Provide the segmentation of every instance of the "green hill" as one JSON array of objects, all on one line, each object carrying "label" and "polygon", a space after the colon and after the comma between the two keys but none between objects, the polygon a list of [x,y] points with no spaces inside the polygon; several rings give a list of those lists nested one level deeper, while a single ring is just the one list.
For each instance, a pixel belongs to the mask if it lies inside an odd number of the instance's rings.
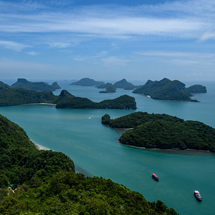
[{"label": "green hill", "polygon": [[205,86],[199,85],[194,85],[192,86],[191,86],[187,88],[186,88],[189,93],[193,94],[202,93],[206,93],[207,91]]},{"label": "green hill", "polygon": [[55,97],[52,92],[37,92],[33,90],[29,90],[18,88],[12,88],[9,86],[1,83],[0,92],[0,106],[10,106],[26,104],[35,103],[51,103],[56,99],[56,95]]},{"label": "green hill", "polygon": [[127,80],[125,79],[123,79],[119,81],[115,83],[114,82],[114,87],[117,88],[122,88],[126,90],[132,90],[136,87],[131,83],[127,82]]},{"label": "green hill", "polygon": [[65,108],[84,109],[136,109],[136,103],[134,98],[127,95],[121,96],[115,99],[111,100],[105,100],[97,103],[90,100],[86,98],[76,97],[70,94],[68,91],[64,90],[63,90],[57,100],[55,101],[57,105],[56,104],[56,108]]},{"label": "green hill", "polygon": [[12,84],[11,87],[14,88],[19,88],[31,90],[38,91],[44,91],[51,92],[57,89],[60,89],[60,86],[56,83],[58,82],[55,82],[51,85],[49,85],[43,82],[32,82],[25,80],[27,79],[19,78],[16,83]]},{"label": "green hill", "polygon": [[150,80],[146,82],[146,84],[134,90],[133,93],[143,94],[144,95],[149,96],[154,99],[162,100],[166,100],[185,101],[192,101],[196,102],[196,100],[193,100],[189,97],[191,97],[193,92],[194,92],[194,88],[190,88],[186,89],[185,86],[185,84],[177,80],[172,81],[166,78],[165,78],[160,81],[152,81]]},{"label": "green hill", "polygon": [[164,114],[151,114],[138,112],[122,117],[112,120],[107,114],[102,117],[102,123],[107,125],[113,128],[132,128],[123,133],[119,140],[123,144],[141,147],[150,148],[154,148],[169,149],[174,148],[185,149],[210,150],[211,152],[215,152],[215,129],[200,122],[196,121],[185,121],[181,119]]}]

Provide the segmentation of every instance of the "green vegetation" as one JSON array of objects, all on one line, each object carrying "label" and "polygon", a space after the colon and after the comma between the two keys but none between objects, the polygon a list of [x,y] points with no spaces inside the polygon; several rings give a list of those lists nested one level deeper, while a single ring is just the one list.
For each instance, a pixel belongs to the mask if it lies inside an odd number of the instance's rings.
[{"label": "green vegetation", "polygon": [[57,89],[60,89],[60,86],[56,83],[58,82],[55,82],[51,85],[49,85],[43,82],[32,82],[25,80],[27,79],[19,78],[16,83],[12,84],[11,87],[14,88],[19,88],[31,90],[38,91],[44,91],[51,92]]},{"label": "green vegetation", "polygon": [[83,214],[87,215],[92,214],[110,215],[120,214],[124,215],[129,214],[135,214],[176,215],[177,213],[171,207],[170,209],[160,200],[151,203],[146,201],[142,194],[130,190],[124,186],[113,182],[109,179],[105,179],[97,177],[86,177],[82,174],[74,172],[74,164],[71,159],[62,153],[50,151],[38,151],[27,136],[24,130],[14,123],[0,115],[0,145],[1,149],[0,154],[0,214],[8,214],[13,215],[17,214],[24,215],[30,215],[39,214],[43,215],[50,214]]},{"label": "green vegetation", "polygon": [[[112,93],[116,92],[116,89],[112,84],[108,83],[104,86],[106,86],[105,89],[106,87],[106,91],[101,91],[98,93]],[[104,85],[99,85],[101,86],[97,88],[100,88]]]},{"label": "green vegetation", "polygon": [[188,149],[186,148],[201,150],[210,150],[211,152],[215,152],[215,129],[200,122],[194,121],[185,121],[181,119],[164,114],[152,114],[137,112],[128,115],[117,119],[112,120],[107,114],[102,117],[102,123],[107,125],[113,128],[133,128],[123,133],[119,140],[123,144],[141,147],[151,148],[172,149],[170,148]]},{"label": "green vegetation", "polygon": [[80,80],[72,83],[69,85],[74,85],[89,86],[98,86],[102,84],[104,84],[104,82],[98,81],[93,80],[93,79],[88,78],[84,78]]},{"label": "green vegetation", "polygon": [[11,106],[24,104],[35,103],[51,103],[57,98],[50,92],[37,92],[32,90],[28,90],[19,88],[14,88],[14,89],[6,85],[1,84],[2,87],[0,89],[0,106]]},{"label": "green vegetation", "polygon": [[43,181],[50,178],[53,174],[63,170],[68,171],[74,171],[74,165],[70,158],[63,154],[64,153],[49,151],[40,151],[36,149],[34,144],[30,141],[26,134],[24,130],[14,123],[10,121],[4,117],[0,115],[0,148],[1,146],[0,155],[0,188],[5,187],[11,184],[22,184],[24,183],[32,186],[36,186],[40,185]]},{"label": "green vegetation", "polygon": [[193,90],[201,87],[191,87],[187,89],[185,88],[185,84],[177,80],[172,81],[166,78],[165,78],[160,81],[154,81],[154,82],[150,80],[144,85],[134,90],[133,93],[148,95],[152,98],[154,99],[165,100],[171,100],[184,101],[188,101],[197,102],[197,100],[193,100],[190,98],[192,95],[191,93],[197,92],[197,90],[195,91]]},{"label": "green vegetation", "polygon": [[121,96],[115,99],[111,100],[105,100],[98,103],[92,101],[86,98],[75,97],[68,92],[69,91],[63,90],[60,95],[56,101],[56,108],[63,108],[90,109],[136,109],[136,103],[134,98],[127,95]]},{"label": "green vegetation", "polygon": [[127,82],[127,80],[125,79],[123,79],[119,81],[114,84],[114,87],[117,88],[122,88],[126,90],[132,90],[136,87],[131,83]]}]

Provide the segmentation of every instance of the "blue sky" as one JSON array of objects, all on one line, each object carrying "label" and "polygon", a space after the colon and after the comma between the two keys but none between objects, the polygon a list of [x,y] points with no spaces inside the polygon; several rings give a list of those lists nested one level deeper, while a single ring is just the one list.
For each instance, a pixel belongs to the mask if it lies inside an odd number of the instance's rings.
[{"label": "blue sky", "polygon": [[124,78],[128,80],[159,80],[166,77],[172,80],[177,79],[183,81],[187,80],[202,81],[215,81],[215,0],[173,0],[169,1],[159,0],[131,1],[127,0],[90,0],[52,0],[48,1],[42,0],[0,1],[0,69],[1,79],[8,79],[25,78],[29,80],[51,79],[56,80],[60,79],[64,80],[79,79],[87,77],[97,80],[118,80]]}]

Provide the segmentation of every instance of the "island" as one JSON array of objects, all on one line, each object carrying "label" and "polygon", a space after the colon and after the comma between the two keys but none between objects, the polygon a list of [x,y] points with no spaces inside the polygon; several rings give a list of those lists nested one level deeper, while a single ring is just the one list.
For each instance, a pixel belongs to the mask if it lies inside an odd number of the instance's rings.
[{"label": "island", "polygon": [[123,79],[119,81],[115,83],[114,82],[114,87],[117,88],[122,88],[126,90],[132,90],[136,87],[131,83],[127,82],[127,80],[125,79]]},{"label": "island", "polygon": [[73,85],[88,86],[98,86],[102,84],[104,84],[104,82],[100,81],[96,81],[93,79],[87,78],[83,78],[78,81],[72,83],[69,85]]},{"label": "island", "polygon": [[11,85],[12,88],[19,88],[31,90],[38,91],[44,91],[51,92],[61,88],[58,84],[59,83],[55,82],[51,85],[46,84],[48,83],[42,82],[31,82],[23,78],[18,78],[17,82]]},{"label": "island", "polygon": [[56,96],[51,92],[45,92],[47,91],[41,92],[37,92],[33,90],[29,90],[20,88],[13,88],[8,85],[3,83],[4,82],[0,82],[0,106],[11,106],[24,104],[37,103],[52,103],[56,100],[57,96]]},{"label": "island", "polygon": [[188,120],[186,121],[182,119],[165,114],[149,114],[145,112],[137,112],[115,119],[111,119],[109,115],[107,114],[102,117],[102,123],[112,128],[122,128],[126,129],[119,139],[120,143],[131,146],[148,148],[171,149],[179,149],[183,150],[185,149],[208,150],[215,153],[215,129],[201,122]]},{"label": "island", "polygon": [[65,90],[63,90],[60,95],[55,101],[56,105],[56,108],[64,108],[83,109],[136,109],[136,102],[134,98],[130,96],[126,95],[121,96],[115,99],[109,100],[105,100],[97,103],[90,100],[86,98],[76,97]]},{"label": "island", "polygon": [[116,92],[116,88],[110,83],[108,83],[104,85],[101,85],[98,87],[96,88],[102,88],[104,87],[102,86],[106,86],[103,88],[106,88],[106,90],[104,91],[99,91],[99,93],[115,93]]},{"label": "island", "polygon": [[188,88],[185,88],[185,84],[177,80],[172,81],[166,78],[165,78],[160,81],[154,81],[148,80],[145,85],[142,86],[134,90],[133,93],[135,93],[142,94],[154,99],[161,100],[167,100],[182,101],[186,101],[197,102],[197,100],[194,100],[190,98],[194,95],[191,93],[201,93],[206,92],[206,87],[200,86],[202,85],[195,85]]},{"label": "island", "polygon": [[148,214],[162,214],[177,215],[174,209],[167,207],[160,199],[156,202],[148,202],[143,195],[138,192],[132,191],[126,187],[111,180],[100,177],[87,177],[83,174],[79,173],[75,173],[75,169],[74,162],[67,156],[60,152],[37,150],[35,146],[30,140],[24,130],[16,124],[1,115],[0,116],[0,133],[1,139],[0,144],[1,148],[0,153],[0,167],[1,171],[0,176],[0,214],[82,214]]}]

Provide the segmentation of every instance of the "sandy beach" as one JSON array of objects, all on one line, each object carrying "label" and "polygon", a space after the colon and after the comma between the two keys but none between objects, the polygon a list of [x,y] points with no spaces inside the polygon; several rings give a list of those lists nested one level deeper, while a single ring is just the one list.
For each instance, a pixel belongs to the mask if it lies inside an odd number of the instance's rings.
[{"label": "sandy beach", "polygon": [[40,150],[52,150],[48,148],[38,144],[31,140],[34,144],[37,149]]}]

